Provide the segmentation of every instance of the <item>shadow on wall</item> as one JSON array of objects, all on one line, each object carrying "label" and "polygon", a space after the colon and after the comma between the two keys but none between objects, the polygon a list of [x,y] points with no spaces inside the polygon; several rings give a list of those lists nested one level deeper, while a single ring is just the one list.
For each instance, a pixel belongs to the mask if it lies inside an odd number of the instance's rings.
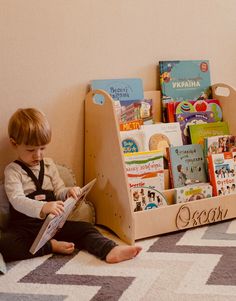
[{"label": "shadow on wall", "polygon": [[0,181],[4,180],[3,179],[4,170],[6,165],[10,162],[15,159],[15,154],[9,142],[8,137],[5,137],[0,140]]},{"label": "shadow on wall", "polygon": [[[19,107],[35,107],[43,111],[47,116],[52,127],[52,134],[53,132],[52,140],[47,149],[45,156],[52,157],[55,162],[65,165],[73,170],[79,185],[83,184],[84,147],[84,101],[87,90],[87,84],[70,87],[60,92],[54,97],[43,102],[41,99],[35,100],[28,104],[17,106],[11,110],[13,112]],[[15,160],[15,153],[10,144],[7,136],[4,132],[4,136],[0,137],[0,181],[3,181],[4,170],[7,164],[14,160]]]},{"label": "shadow on wall", "polygon": [[48,147],[46,155],[53,158],[58,163],[63,164],[72,169],[75,173],[78,185],[82,185],[83,183],[84,148],[84,101],[87,90],[87,85],[77,85],[79,86],[70,87],[62,92],[62,93],[50,101],[50,107],[46,107],[44,111],[47,116],[52,127],[52,140]]}]

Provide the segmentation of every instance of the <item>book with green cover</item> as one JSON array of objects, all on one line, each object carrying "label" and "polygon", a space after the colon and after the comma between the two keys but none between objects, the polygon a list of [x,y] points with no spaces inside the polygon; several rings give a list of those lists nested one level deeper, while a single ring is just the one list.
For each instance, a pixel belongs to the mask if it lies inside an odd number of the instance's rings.
[{"label": "book with green cover", "polygon": [[189,132],[192,144],[199,144],[204,145],[204,138],[207,137],[223,135],[229,135],[230,133],[228,123],[225,121],[221,122],[204,123],[200,124],[189,125]]}]

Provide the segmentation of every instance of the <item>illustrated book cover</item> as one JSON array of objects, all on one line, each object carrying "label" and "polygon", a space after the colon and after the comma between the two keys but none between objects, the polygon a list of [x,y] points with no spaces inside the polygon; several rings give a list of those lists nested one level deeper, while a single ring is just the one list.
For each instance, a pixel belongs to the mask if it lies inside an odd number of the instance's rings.
[{"label": "illustrated book cover", "polygon": [[124,158],[126,170],[129,186],[130,188],[135,187],[144,187],[153,188],[161,191],[164,190],[164,166],[163,153],[156,151],[150,151],[146,152],[140,152],[136,153],[124,154]]},{"label": "illustrated book cover", "polygon": [[185,186],[192,184],[199,183],[207,183],[207,176],[206,172],[205,163],[202,146],[198,144],[188,144],[190,145],[185,145],[174,147],[169,147],[167,150],[167,155],[169,167],[170,175],[170,179],[172,188],[180,187]]},{"label": "illustrated book cover", "polygon": [[235,151],[236,151],[236,136],[232,135],[223,135],[221,136],[217,136],[205,137],[204,140],[204,154],[206,157],[211,154],[216,154],[224,152]]},{"label": "illustrated book cover", "polygon": [[144,91],[144,99],[147,100],[152,101],[152,106],[153,104],[152,111],[153,119],[153,123],[157,123],[162,121],[162,117],[161,100],[161,95],[160,91],[154,90],[152,91]]},{"label": "illustrated book cover", "polygon": [[187,100],[179,102],[179,101],[175,102],[171,102],[167,103],[167,118],[168,122],[172,122],[176,121],[175,118],[175,114],[180,114],[198,112],[203,112],[208,111],[212,112],[214,117],[215,121],[222,121],[223,115],[223,113],[221,105],[219,100],[215,99],[207,99],[203,100]]},{"label": "illustrated book cover", "polygon": [[140,129],[133,129],[135,130],[122,131],[118,132],[120,133],[121,145],[123,152],[126,153],[141,152],[145,150],[144,147],[144,132]]},{"label": "illustrated book cover", "polygon": [[168,205],[166,198],[162,192],[152,188],[146,187],[134,187],[130,189],[132,206],[134,212],[138,212],[140,211],[154,209],[164,206]]},{"label": "illustrated book cover", "polygon": [[200,184],[195,184],[181,187],[175,188],[174,191],[175,197],[174,195],[175,201],[175,203],[182,203],[191,201],[198,200],[206,198],[212,197],[212,186],[208,183],[198,183]]},{"label": "illustrated book cover", "polygon": [[236,177],[235,173],[236,169],[236,152],[223,152],[225,153],[215,154],[211,154],[207,157],[208,165],[208,169],[210,180],[210,182],[213,188],[213,195],[215,196],[220,195],[224,195],[236,193],[235,184],[236,186]]},{"label": "illustrated book cover", "polygon": [[[136,100],[140,100],[144,99],[143,84],[142,79],[138,78],[123,78],[119,79],[102,79],[92,80],[91,83],[91,89],[94,90],[98,90],[98,89],[106,91],[113,99],[114,100],[121,101]],[[103,103],[104,100],[102,95],[95,95],[95,99],[97,103]]]},{"label": "illustrated book cover", "polygon": [[158,123],[150,125],[145,125],[141,126],[141,129],[144,133],[144,150],[146,151],[151,150],[155,150],[162,151],[164,155],[165,158],[166,156],[166,148],[170,146],[174,146],[183,145],[181,129],[180,130],[180,125],[177,121],[173,123]]},{"label": "illustrated book cover", "polygon": [[216,122],[216,121],[212,112],[208,111],[204,111],[206,112],[188,112],[177,114],[175,114],[176,123],[177,122],[179,122],[182,135],[183,144],[187,144],[191,143],[188,128],[188,126],[191,125],[207,123]]},{"label": "illustrated book cover", "polygon": [[191,141],[191,143],[196,144],[200,144],[204,147],[204,138],[207,137],[222,135],[229,135],[230,133],[228,124],[225,120],[220,122],[205,123],[201,124],[189,125],[188,130],[189,128],[189,133]]},{"label": "illustrated book cover", "polygon": [[129,131],[136,130],[140,129],[141,125],[143,125],[143,120],[141,119],[136,119],[138,120],[128,121],[130,122],[120,123],[119,126],[119,130],[122,131]]},{"label": "illustrated book cover", "polygon": [[64,211],[61,215],[57,216],[50,214],[47,216],[44,222],[29,251],[33,254],[34,254],[49,240],[62,228],[68,217],[73,210],[78,206],[80,206],[81,203],[89,192],[95,183],[96,179],[91,180],[88,184],[81,188],[81,193],[78,198],[78,200],[75,200],[75,199],[71,197],[67,199],[64,203]]},{"label": "illustrated book cover", "polygon": [[142,99],[144,100],[132,101],[124,101],[120,102],[120,116],[118,116],[118,119],[121,124],[123,124],[137,120],[141,120],[143,125],[144,124],[152,124],[153,122],[153,106],[152,99]]},{"label": "illustrated book cover", "polygon": [[115,111],[119,125],[121,130],[125,130],[134,129],[133,126],[134,123],[139,123],[140,125],[145,124],[150,124],[162,121],[161,120],[161,110],[160,95],[160,91],[144,91],[144,98],[140,100],[115,101],[114,102]]},{"label": "illustrated book cover", "polygon": [[166,104],[172,101],[196,100],[199,99],[211,99],[211,82],[209,60],[174,60],[172,61],[159,61],[160,73],[160,84],[162,95],[162,103],[164,116],[166,119]]}]

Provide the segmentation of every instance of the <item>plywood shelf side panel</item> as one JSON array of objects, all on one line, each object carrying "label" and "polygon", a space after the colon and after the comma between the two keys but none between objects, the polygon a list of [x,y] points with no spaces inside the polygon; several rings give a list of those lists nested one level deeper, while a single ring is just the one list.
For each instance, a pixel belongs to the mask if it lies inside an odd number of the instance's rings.
[{"label": "plywood shelf side panel", "polygon": [[[96,176],[97,182],[94,188],[89,195],[89,200],[94,203],[96,210],[96,217],[97,223],[106,226],[115,232],[120,238],[129,243],[134,243],[134,220],[132,214],[128,186],[120,141],[113,101],[106,92],[99,90],[89,92],[85,101],[85,181],[87,182]],[[104,101],[101,105],[94,101],[94,97],[97,93],[104,97]]]},{"label": "plywood shelf side panel", "polygon": [[236,119],[235,115],[236,103],[236,91],[231,87],[226,84],[221,83],[217,83],[212,86],[212,90],[213,98],[217,99],[220,101],[223,111],[223,119],[228,122],[230,131],[233,135],[236,135]]}]

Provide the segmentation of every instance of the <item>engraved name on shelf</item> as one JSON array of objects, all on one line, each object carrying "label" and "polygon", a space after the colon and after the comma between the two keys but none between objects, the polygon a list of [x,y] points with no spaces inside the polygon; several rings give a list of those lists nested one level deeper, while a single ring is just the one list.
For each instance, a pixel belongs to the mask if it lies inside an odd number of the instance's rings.
[{"label": "engraved name on shelf", "polygon": [[220,206],[209,208],[211,209],[196,210],[191,209],[191,207],[186,204],[183,204],[179,209],[176,216],[175,221],[176,227],[179,229],[183,229],[185,228],[198,226],[219,221],[225,220],[228,212],[228,208],[223,208],[219,205]]}]

